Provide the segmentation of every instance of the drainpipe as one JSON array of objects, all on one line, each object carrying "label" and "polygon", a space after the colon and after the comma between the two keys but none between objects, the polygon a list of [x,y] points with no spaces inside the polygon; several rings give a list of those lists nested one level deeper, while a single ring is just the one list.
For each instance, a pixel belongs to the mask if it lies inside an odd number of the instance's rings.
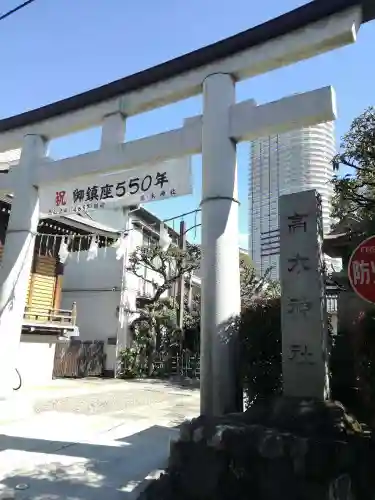
[{"label": "drainpipe", "polygon": [[[179,278],[178,289],[178,303],[179,307],[178,312],[178,328],[182,331],[183,327],[184,313],[184,307],[185,285],[185,276],[183,275]],[[181,220],[180,224],[179,246],[182,251],[186,251],[186,226],[185,221]]]},{"label": "drainpipe", "polygon": [[124,222],[124,231],[127,232],[125,252],[122,258],[123,260],[121,283],[120,302],[118,308],[119,313],[118,316],[116,338],[116,346],[115,359],[114,376],[116,379],[118,374],[119,358],[120,351],[127,346],[127,312],[125,312],[125,306],[127,295],[127,270],[126,272],[128,257],[128,253],[129,241],[131,232],[129,232],[130,225],[129,208],[123,208]]}]

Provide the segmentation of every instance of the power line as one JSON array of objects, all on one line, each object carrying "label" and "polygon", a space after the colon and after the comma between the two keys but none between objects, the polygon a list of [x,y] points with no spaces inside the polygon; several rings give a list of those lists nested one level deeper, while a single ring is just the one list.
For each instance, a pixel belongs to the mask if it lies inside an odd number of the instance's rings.
[{"label": "power line", "polygon": [[10,10],[4,14],[0,15],[0,21],[1,21],[8,17],[27,6],[32,3],[36,1],[37,0],[27,0],[21,4]]},{"label": "power line", "polygon": [[165,218],[162,222],[164,223],[178,219],[191,214],[201,212],[201,209],[199,208],[188,212],[177,215],[177,216],[166,219]]}]

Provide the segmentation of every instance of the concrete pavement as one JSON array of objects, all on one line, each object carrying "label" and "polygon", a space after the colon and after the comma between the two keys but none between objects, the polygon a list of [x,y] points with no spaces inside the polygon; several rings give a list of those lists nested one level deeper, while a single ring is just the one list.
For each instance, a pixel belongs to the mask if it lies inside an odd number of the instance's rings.
[{"label": "concrete pavement", "polygon": [[199,393],[197,389],[183,388],[167,383],[112,380],[85,380],[81,381],[60,381],[43,390],[31,390],[20,393],[19,397],[27,398],[35,410],[34,414],[10,423],[0,424],[0,484],[12,490],[16,499],[53,500],[65,499],[74,500],[103,498],[110,500],[121,498],[136,498],[146,477],[151,476],[164,467],[169,453],[169,441],[176,437],[178,432],[176,428],[184,419],[197,415],[199,411]]}]

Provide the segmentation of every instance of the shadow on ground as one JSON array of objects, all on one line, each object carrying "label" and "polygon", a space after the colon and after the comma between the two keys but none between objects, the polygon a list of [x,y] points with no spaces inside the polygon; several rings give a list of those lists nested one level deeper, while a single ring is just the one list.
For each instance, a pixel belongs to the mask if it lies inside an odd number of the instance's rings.
[{"label": "shadow on ground", "polygon": [[136,498],[145,485],[145,479],[151,473],[164,467],[169,453],[169,444],[171,439],[176,437],[177,429],[158,426],[153,426],[145,430],[133,435],[111,441],[107,439],[95,444],[88,443],[64,442],[4,435],[0,435],[1,478],[0,483],[10,488],[16,488],[16,498],[20,500],[58,500],[62,499],[77,500],[89,499],[114,500],[119,498],[126,499]]}]

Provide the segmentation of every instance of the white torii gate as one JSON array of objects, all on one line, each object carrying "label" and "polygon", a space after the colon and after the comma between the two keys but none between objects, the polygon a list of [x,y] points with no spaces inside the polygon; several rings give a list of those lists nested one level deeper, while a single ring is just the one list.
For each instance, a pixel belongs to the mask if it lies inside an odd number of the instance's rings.
[{"label": "white torii gate", "polygon": [[[269,23],[254,29],[261,35],[257,42],[237,53],[228,49],[228,56],[219,54],[213,62],[194,66],[187,61],[186,69],[153,84],[105,99],[89,100],[76,105],[67,99],[64,112],[61,103],[31,113],[31,118],[19,116],[0,121],[0,151],[22,146],[20,164],[1,180],[0,191],[14,194],[0,274],[0,382],[4,395],[9,389],[9,370],[14,369],[16,351],[19,342],[27,288],[39,215],[38,187],[49,183],[138,166],[147,163],[201,153],[203,162],[202,185],[202,230],[201,413],[218,414],[236,409],[236,392],[235,339],[230,337],[229,323],[240,311],[236,146],[238,142],[335,119],[336,113],[334,93],[330,87],[284,98],[278,101],[258,106],[252,100],[235,103],[235,81],[273,69],[355,41],[357,29],[362,21],[361,4],[351,0],[349,8],[343,8],[341,0],[331,0],[336,7],[326,9],[327,1],[316,1],[272,21],[277,37],[271,33],[266,42],[260,32],[270,29]],[[124,144],[125,117],[202,92],[204,98],[203,115],[187,119],[181,128]],[[45,160],[47,143],[49,139],[102,123],[102,142],[100,150],[53,162]],[[289,29],[279,29],[287,17]]]}]

